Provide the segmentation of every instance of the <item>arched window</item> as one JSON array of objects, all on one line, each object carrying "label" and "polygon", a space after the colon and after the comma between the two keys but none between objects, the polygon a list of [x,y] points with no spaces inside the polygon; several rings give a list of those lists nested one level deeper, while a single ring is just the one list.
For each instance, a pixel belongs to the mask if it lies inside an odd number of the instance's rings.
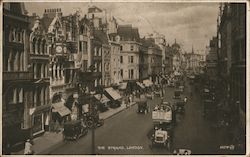
[{"label": "arched window", "polygon": [[13,28],[10,28],[9,31],[9,42],[12,42],[13,40]]},{"label": "arched window", "polygon": [[38,52],[36,50],[36,45],[37,43],[36,38],[33,38],[32,45],[32,53],[36,54],[34,53]]},{"label": "arched window", "polygon": [[37,78],[37,74],[36,63],[33,63],[33,76],[35,80]]},{"label": "arched window", "polygon": [[53,71],[53,79],[56,79],[57,77],[57,73],[56,64],[54,64],[52,69]]},{"label": "arched window", "polygon": [[38,39],[37,44],[37,53],[40,54],[41,52],[40,53],[41,45],[41,39]]},{"label": "arched window", "polygon": [[64,76],[63,71],[64,73],[63,69],[63,65],[61,64],[59,68],[60,68],[60,72],[62,73],[59,74],[62,79]]},{"label": "arched window", "polygon": [[19,52],[16,52],[15,54],[14,67],[14,71],[19,71],[19,67],[20,63],[19,64],[20,59],[19,56]]},{"label": "arched window", "polygon": [[43,54],[47,54],[46,47],[46,40],[43,40],[42,45],[42,52]]},{"label": "arched window", "polygon": [[23,101],[23,88],[20,88],[18,91],[18,102],[22,103]]},{"label": "arched window", "polygon": [[20,66],[19,64],[20,68],[20,71],[23,71],[24,67],[24,61],[23,54],[25,53],[21,52],[20,53],[20,61],[19,59]]},{"label": "arched window", "polygon": [[98,56],[101,56],[101,53],[102,49],[100,47],[98,51]]},{"label": "arched window", "polygon": [[37,64],[37,77],[40,78],[41,78],[41,64]]},{"label": "arched window", "polygon": [[16,38],[15,42],[19,42],[20,36],[20,32],[19,34],[20,30],[21,29],[17,29],[15,35],[16,35],[15,40]]},{"label": "arched window", "polygon": [[44,64],[41,64],[41,78],[44,78]]},{"label": "arched window", "polygon": [[11,38],[12,40],[10,41],[15,42],[16,40],[16,32],[15,27],[12,32],[12,37]]},{"label": "arched window", "polygon": [[47,78],[48,76],[48,69],[46,68],[48,68],[47,64],[45,64],[44,69],[44,77]]},{"label": "arched window", "polygon": [[24,31],[20,30],[19,29],[18,35],[19,33],[19,39],[18,40],[21,44],[22,42],[22,32]]},{"label": "arched window", "polygon": [[13,53],[11,48],[9,53],[8,60],[8,66],[7,71],[12,71],[13,70],[12,65],[13,67]]}]

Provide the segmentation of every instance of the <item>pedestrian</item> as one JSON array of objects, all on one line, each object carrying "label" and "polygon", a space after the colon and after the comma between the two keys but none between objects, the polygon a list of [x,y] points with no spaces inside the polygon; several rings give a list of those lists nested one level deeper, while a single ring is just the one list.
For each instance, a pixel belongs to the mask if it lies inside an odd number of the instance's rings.
[{"label": "pedestrian", "polygon": [[129,107],[132,103],[132,95],[130,95],[129,98]]},{"label": "pedestrian", "polygon": [[24,155],[33,155],[34,153],[32,146],[33,146],[30,140],[31,139],[27,139],[26,143],[25,141],[25,146]]},{"label": "pedestrian", "polygon": [[184,100],[185,103],[187,103],[187,97],[185,97]]}]

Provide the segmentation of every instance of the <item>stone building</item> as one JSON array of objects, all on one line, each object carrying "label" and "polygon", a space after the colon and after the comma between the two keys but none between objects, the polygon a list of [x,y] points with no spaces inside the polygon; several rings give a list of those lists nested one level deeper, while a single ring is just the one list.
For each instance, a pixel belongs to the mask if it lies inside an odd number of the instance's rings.
[{"label": "stone building", "polygon": [[140,41],[139,33],[137,28],[132,27],[132,25],[119,25],[118,28],[118,34],[120,37],[120,43],[121,45],[120,49],[121,53],[120,60],[121,70],[120,68],[121,79],[124,80],[132,80],[134,81],[139,79],[139,59]]},{"label": "stone building", "polygon": [[29,25],[29,19],[26,11],[24,7],[23,3],[4,3],[3,8],[3,41],[2,39],[3,49],[2,57],[3,59],[3,71],[2,100],[3,98],[2,107],[2,125],[3,153],[8,153],[12,147],[17,143],[25,140],[25,138],[28,138],[30,133],[31,127],[31,118],[30,114],[29,105],[34,103],[33,99],[32,91],[35,87],[34,82],[34,76],[32,72],[31,65],[29,59],[30,55],[29,48],[29,37],[28,33]]},{"label": "stone building", "polygon": [[32,120],[32,133],[34,136],[40,133],[42,133],[46,130],[48,130],[49,123],[50,109],[50,90],[49,88],[50,84],[49,65],[50,59],[47,44],[46,28],[44,26],[40,18],[34,14],[34,15],[30,17],[30,21],[29,44],[30,62],[33,75],[34,83],[34,87],[32,90],[32,95],[33,103],[30,103],[30,110],[33,110],[32,117],[31,122]]}]

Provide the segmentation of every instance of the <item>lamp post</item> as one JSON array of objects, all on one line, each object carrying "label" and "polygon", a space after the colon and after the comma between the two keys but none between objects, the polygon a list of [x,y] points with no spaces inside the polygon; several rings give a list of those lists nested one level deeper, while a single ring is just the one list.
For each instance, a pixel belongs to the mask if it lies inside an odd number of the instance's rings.
[{"label": "lamp post", "polygon": [[[96,119],[96,108],[93,100],[94,94],[94,92],[90,92],[91,99],[89,100],[91,100],[90,111],[92,123],[91,130],[92,135],[91,138],[92,144],[91,146],[92,150],[91,148],[92,155],[95,155],[95,132],[96,122],[97,124]],[[91,65],[89,68],[89,69],[91,73],[91,80],[93,80],[93,72],[94,72],[96,68],[95,69],[94,65]]]}]

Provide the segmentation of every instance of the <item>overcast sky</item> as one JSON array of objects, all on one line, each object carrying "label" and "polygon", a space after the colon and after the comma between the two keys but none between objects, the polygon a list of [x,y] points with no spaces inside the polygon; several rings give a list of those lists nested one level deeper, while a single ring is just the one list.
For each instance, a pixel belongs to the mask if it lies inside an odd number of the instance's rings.
[{"label": "overcast sky", "polygon": [[36,13],[41,17],[46,7],[47,8],[62,8],[63,15],[67,15],[73,12],[79,8],[82,10],[82,14],[87,13],[87,9],[89,5],[94,5],[102,9],[106,9],[107,12],[112,12],[112,15],[118,19],[120,24],[131,24],[135,27],[138,27],[141,37],[154,32],[155,31],[165,35],[168,43],[172,44],[175,39],[182,45],[187,52],[190,52],[193,44],[195,50],[205,50],[206,45],[208,45],[209,41],[216,33],[216,21],[218,13],[219,7],[219,3],[164,3],[154,2],[156,3],[149,2],[143,3],[139,2],[129,3],[124,2],[110,3],[106,2],[100,3],[74,2],[75,3],[59,2],[61,3],[51,2],[36,2],[34,3],[30,2],[26,2],[25,4],[26,10],[30,13],[28,14]]}]

